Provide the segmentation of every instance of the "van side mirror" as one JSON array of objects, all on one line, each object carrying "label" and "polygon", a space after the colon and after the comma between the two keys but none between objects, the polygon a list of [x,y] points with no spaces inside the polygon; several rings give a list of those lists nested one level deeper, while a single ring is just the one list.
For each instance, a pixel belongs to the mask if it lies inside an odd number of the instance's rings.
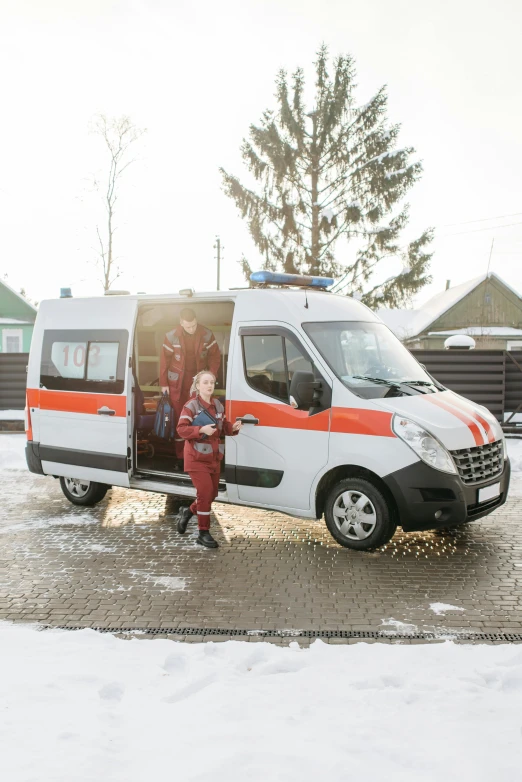
[{"label": "van side mirror", "polygon": [[301,410],[308,410],[320,400],[322,392],[322,385],[321,381],[315,379],[313,373],[304,371],[295,371],[290,382],[290,396],[294,398],[297,404],[297,408]]}]

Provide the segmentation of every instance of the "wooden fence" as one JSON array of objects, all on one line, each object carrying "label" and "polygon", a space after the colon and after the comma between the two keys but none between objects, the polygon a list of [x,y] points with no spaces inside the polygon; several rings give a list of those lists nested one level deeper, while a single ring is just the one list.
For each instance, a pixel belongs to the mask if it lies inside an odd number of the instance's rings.
[{"label": "wooden fence", "polygon": [[25,406],[25,397],[27,377],[27,366],[29,357],[29,353],[0,353],[0,410],[23,410]]}]

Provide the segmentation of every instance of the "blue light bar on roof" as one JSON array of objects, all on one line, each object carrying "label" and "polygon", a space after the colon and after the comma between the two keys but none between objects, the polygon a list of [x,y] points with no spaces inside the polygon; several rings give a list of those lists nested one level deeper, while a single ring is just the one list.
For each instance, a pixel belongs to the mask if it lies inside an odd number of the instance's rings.
[{"label": "blue light bar on roof", "polygon": [[319,277],[281,273],[268,271],[260,271],[250,274],[250,280],[254,283],[260,284],[283,285],[292,285],[302,287],[306,287],[319,288],[323,289],[331,286],[335,283],[333,278]]}]

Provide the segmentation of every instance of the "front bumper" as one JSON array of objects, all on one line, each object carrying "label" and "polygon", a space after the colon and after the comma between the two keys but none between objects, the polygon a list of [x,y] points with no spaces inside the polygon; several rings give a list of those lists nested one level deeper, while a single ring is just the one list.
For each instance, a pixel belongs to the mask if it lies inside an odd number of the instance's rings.
[{"label": "front bumper", "polygon": [[[468,485],[463,483],[457,475],[445,473],[434,469],[421,461],[388,475],[383,479],[394,497],[398,510],[400,519],[399,523],[405,531],[419,531],[454,526],[478,519],[488,514],[505,503],[508,493],[510,477],[510,464],[508,458],[504,464],[503,472],[498,476],[482,484]],[[478,489],[500,482],[500,495],[494,499],[478,504]],[[437,511],[441,511],[440,518],[434,518]]]}]

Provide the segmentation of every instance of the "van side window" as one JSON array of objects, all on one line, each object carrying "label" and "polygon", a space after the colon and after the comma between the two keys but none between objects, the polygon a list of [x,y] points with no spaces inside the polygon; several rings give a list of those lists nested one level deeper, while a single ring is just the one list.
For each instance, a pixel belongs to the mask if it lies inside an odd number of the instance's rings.
[{"label": "van side window", "polygon": [[[259,330],[255,328],[242,330],[243,351],[245,375],[248,385],[260,392],[302,410],[308,410],[310,416],[331,406],[331,389],[297,340],[284,329],[277,329],[278,333],[247,333]],[[320,397],[314,397],[314,382],[319,382],[321,389]]]},{"label": "van side window", "polygon": [[290,385],[295,372],[300,371],[311,373],[314,374],[314,368],[311,362],[304,355],[298,347],[292,342],[289,339],[285,338],[285,346],[289,381]]},{"label": "van side window", "polygon": [[119,342],[90,342],[88,359],[86,371],[86,379],[94,381],[115,381],[117,374],[117,366],[119,347]]},{"label": "van side window", "polygon": [[44,332],[40,378],[40,386],[45,389],[84,392],[122,394],[124,389],[125,381],[128,334],[126,330],[72,330],[48,330]]},{"label": "van side window", "polygon": [[254,335],[243,337],[243,347],[246,376],[249,385],[259,391],[288,403],[289,397],[285,357],[282,337],[277,335]]}]

